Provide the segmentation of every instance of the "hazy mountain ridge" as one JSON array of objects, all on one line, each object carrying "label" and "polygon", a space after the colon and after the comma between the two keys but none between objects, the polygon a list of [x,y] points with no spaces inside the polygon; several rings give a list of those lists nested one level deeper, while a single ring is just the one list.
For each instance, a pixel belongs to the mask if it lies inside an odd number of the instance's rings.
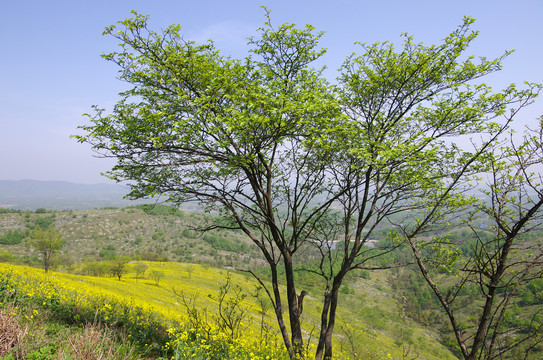
[{"label": "hazy mountain ridge", "polygon": [[128,192],[128,188],[120,184],[80,184],[62,181],[15,180],[0,180],[0,208],[6,208],[26,210],[35,210],[42,207],[53,210],[80,210],[105,207],[111,206],[120,207],[143,203],[143,200],[135,201],[124,199],[124,197]]}]

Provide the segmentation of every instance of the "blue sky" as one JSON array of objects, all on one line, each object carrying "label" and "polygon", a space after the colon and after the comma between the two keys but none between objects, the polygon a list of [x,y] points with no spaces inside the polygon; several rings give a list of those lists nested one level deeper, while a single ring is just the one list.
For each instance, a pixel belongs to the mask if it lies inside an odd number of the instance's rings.
[{"label": "blue sky", "polygon": [[[78,132],[77,127],[86,121],[82,114],[90,111],[93,103],[110,110],[118,98],[117,94],[125,85],[116,79],[117,68],[99,56],[116,49],[116,42],[102,35],[103,28],[129,16],[132,9],[151,16],[150,24],[156,30],[175,24],[181,24],[184,38],[197,41],[214,40],[222,51],[235,57],[245,57],[247,50],[246,41],[264,21],[262,5],[272,9],[272,21],[276,24],[287,22],[303,25],[310,24],[326,32],[321,44],[329,50],[322,61],[331,68],[327,73],[331,80],[345,57],[357,49],[356,42],[390,41],[399,45],[401,41],[400,33],[407,32],[414,36],[416,42],[436,43],[461,24],[464,15],[472,16],[477,20],[472,29],[480,31],[479,37],[470,49],[469,54],[491,58],[499,56],[506,50],[516,50],[505,62],[503,70],[485,81],[499,89],[510,83],[543,82],[543,0],[481,0],[367,1],[363,0],[307,1],[205,0],[201,1],[173,0],[140,0],[48,1],[2,0],[0,4],[0,30],[3,38],[0,47],[0,180],[34,179],[39,180],[61,180],[79,183],[99,183],[108,181],[99,174],[113,166],[113,161],[95,158],[89,147],[76,142],[69,136]],[[522,114],[521,123],[528,124],[543,114],[543,98]]]}]

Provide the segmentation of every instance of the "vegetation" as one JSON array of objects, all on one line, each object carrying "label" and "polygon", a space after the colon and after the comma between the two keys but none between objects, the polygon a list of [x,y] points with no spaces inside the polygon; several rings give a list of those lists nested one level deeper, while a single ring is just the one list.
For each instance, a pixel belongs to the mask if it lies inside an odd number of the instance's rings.
[{"label": "vegetation", "polygon": [[[322,33],[288,24],[274,27],[266,10],[267,22],[249,42],[252,55],[240,61],[220,54],[211,42],[201,45],[183,40],[177,25],[158,33],[147,28],[148,17],[137,15],[105,30],[120,42],[120,50],[103,56],[120,67],[120,77],[134,86],[123,93],[111,114],[97,108],[77,140],[91,144],[103,156],[118,159],[108,176],[117,181],[129,180],[131,199],[160,198],[171,204],[81,211],[0,211],[0,261],[44,266],[45,273],[28,267],[0,265],[0,319],[8,346],[0,350],[0,357],[39,359],[83,357],[87,345],[110,358],[281,359],[407,359],[536,359],[543,355],[543,247],[541,239],[543,120],[520,137],[509,131],[519,112],[536,98],[542,85],[528,83],[522,91],[513,85],[496,92],[479,80],[500,69],[509,52],[496,59],[465,57],[465,51],[476,37],[470,17],[438,45],[417,44],[407,35],[400,51],[387,42],[364,46],[345,61],[333,86],[311,65],[326,52],[317,46]],[[197,202],[206,215],[179,211],[180,205]],[[86,345],[71,346],[81,335],[87,337]],[[50,341],[45,332],[63,340]],[[33,342],[29,332],[39,334]]]},{"label": "vegetation", "polygon": [[20,232],[16,230],[9,230],[6,234],[0,237],[0,244],[11,245],[17,244],[21,243],[22,239],[29,235],[27,234],[29,233],[21,232]]},{"label": "vegetation", "polygon": [[[339,307],[337,350],[355,359],[386,359],[388,353],[395,359],[401,359],[404,352],[419,359],[456,359],[443,345],[460,356],[446,316],[442,315],[437,300],[423,280],[412,268],[403,268],[349,275],[340,291],[345,303]],[[62,248],[55,266],[59,270],[80,274],[77,287],[83,281],[95,284],[93,288],[101,288],[121,293],[140,300],[152,294],[147,303],[155,307],[160,304],[170,304],[177,315],[187,312],[180,297],[176,297],[171,290],[182,291],[189,303],[194,299],[194,309],[207,314],[207,319],[215,324],[221,287],[227,273],[207,265],[145,262],[141,260],[127,264],[120,282],[109,269],[110,263],[95,257],[85,259],[84,252],[74,253],[81,246],[73,246],[72,242],[79,243],[71,237]],[[62,231],[82,224],[83,214],[87,214],[85,235],[91,235],[91,231],[99,231],[108,217],[114,240],[119,244],[126,243],[122,236],[134,240],[141,229],[133,226],[130,232],[119,232],[125,227],[117,220],[122,219],[131,224],[144,223],[150,237],[142,239],[142,245],[152,244],[153,226],[163,227],[166,240],[182,229],[168,226],[170,220],[177,219],[175,215],[157,218],[138,209],[105,209],[89,211],[56,212],[55,227],[63,225]],[[253,331],[263,337],[276,334],[278,329],[269,322],[274,313],[261,288],[258,292],[255,283],[245,276],[233,275],[233,288],[237,285],[244,289],[245,299],[241,305],[249,310],[248,319],[256,324]],[[528,324],[530,314],[536,314],[541,305],[543,289],[537,278],[520,287],[507,314],[508,324]],[[317,275],[306,271],[307,265],[295,267],[296,280],[307,294],[303,306],[303,329],[306,334],[310,334],[320,321],[316,301],[323,290]],[[466,284],[457,297],[455,314],[461,318],[461,327],[465,328],[476,298],[477,287]],[[477,240],[468,227],[462,226],[450,237],[459,245],[463,255],[468,255]],[[207,255],[214,250],[201,237],[183,238],[184,242],[195,242],[192,249],[204,248],[193,256],[194,261],[218,264]],[[255,264],[253,270],[265,281],[271,274],[259,265],[255,255],[229,253],[233,263]],[[0,223],[16,225],[24,229],[26,214],[2,214]],[[451,284],[457,274],[435,268],[438,284]],[[398,249],[384,261],[404,261],[408,253],[403,249]],[[537,243],[541,233],[536,232],[522,236],[524,246]],[[484,235],[491,222],[483,219],[478,222],[478,237]],[[99,250],[101,239],[89,236],[87,245]],[[26,254],[22,257],[12,255],[3,257],[3,261],[25,262]],[[3,245],[5,249],[25,248],[25,239],[21,244]],[[190,224],[196,224],[200,215],[186,214]],[[116,244],[118,255],[131,253],[138,257],[131,249],[126,253]],[[148,265],[143,277],[139,273],[138,267]],[[315,350],[314,336],[308,336],[307,340]],[[542,351],[537,346],[533,351],[533,359]],[[219,237],[231,237],[225,230]],[[56,277],[72,275],[54,273]],[[134,300],[122,300],[134,305]],[[156,239],[155,246],[163,243]],[[25,313],[30,317],[33,309]],[[172,252],[165,255],[176,257]],[[348,356],[336,354],[338,358]],[[73,253],[68,258],[65,253]],[[91,326],[95,320],[89,319]]]},{"label": "vegetation", "polygon": [[[141,262],[129,265],[121,281],[106,272],[99,277],[91,277],[54,272],[54,277],[45,277],[43,272],[30,268],[2,267],[2,274],[12,274],[10,282],[18,278],[18,301],[30,301],[34,305],[26,314],[30,317],[35,308],[40,314],[53,313],[50,322],[83,326],[87,323],[107,325],[109,329],[118,329],[126,336],[139,329],[127,330],[131,326],[127,313],[138,313],[140,308],[152,310],[157,318],[180,319],[175,331],[179,336],[194,325],[185,327],[186,315],[197,311],[200,321],[206,320],[208,325],[200,325],[202,329],[214,329],[211,333],[204,331],[198,337],[198,344],[190,341],[191,351],[203,354],[206,350],[198,348],[202,339],[215,339],[218,347],[219,339],[229,339],[231,331],[217,337],[217,331],[222,328],[230,329],[226,323],[220,323],[219,301],[223,298],[223,313],[228,314],[233,309],[241,309],[247,315],[243,318],[242,333],[270,345],[276,352],[282,349],[280,338],[275,337],[278,331],[271,321],[270,304],[261,292],[256,291],[257,283],[246,276],[230,272],[230,285],[224,284],[228,273],[223,270],[195,265],[172,263],[144,263],[150,266],[144,280],[137,276],[135,266]],[[402,338],[401,347],[409,348],[412,354],[418,353],[421,359],[454,359],[450,353],[435,340],[439,337],[430,329],[424,329],[397,313],[393,292],[388,288],[386,276],[376,276],[369,284],[361,279],[349,283],[354,293],[348,296],[350,305],[340,310],[339,324],[341,336],[338,340],[342,351],[337,354],[338,358],[362,358],[387,359],[387,353],[393,358],[401,359],[401,352],[396,337]],[[315,296],[319,294],[319,290],[306,287],[308,295],[304,303],[304,331],[310,333],[318,322],[318,309]],[[43,291],[50,295],[52,286],[60,295],[62,306],[55,300],[42,304]],[[140,345],[134,344],[141,351],[145,350],[145,343],[163,341],[156,333],[150,332]],[[75,264],[71,269],[77,273],[85,273],[86,264]],[[405,327],[412,328],[411,338],[401,337],[401,329]],[[112,307],[111,312],[104,312],[102,301],[107,300]],[[153,277],[154,272],[161,273],[158,285]],[[112,315],[113,310],[126,314],[121,318]],[[237,340],[241,344],[251,342],[243,336]],[[239,289],[243,289],[242,297],[233,296]],[[74,304],[74,292],[80,295]],[[113,305],[117,300],[125,305]],[[311,342],[310,349],[314,349],[315,343]],[[0,300],[4,305],[12,302]],[[355,342],[349,346],[348,339]],[[220,290],[230,286],[230,290]],[[28,299],[25,294],[33,294]],[[58,309],[52,312],[51,306]],[[230,306],[237,303],[240,307]],[[189,275],[189,266],[193,271]],[[360,357],[352,356],[356,352]],[[427,334],[434,334],[430,339]]]},{"label": "vegetation", "polygon": [[[163,356],[181,358],[194,357],[198,359],[267,359],[284,359],[287,354],[278,344],[273,331],[265,331],[266,343],[262,343],[259,337],[254,335],[257,324],[247,316],[240,317],[236,315],[239,309],[246,315],[255,301],[239,295],[240,284],[248,284],[243,276],[231,274],[226,283],[217,287],[217,297],[198,297],[198,292],[203,290],[206,286],[195,286],[188,281],[174,292],[168,289],[170,285],[179,286],[182,282],[172,280],[179,277],[179,270],[184,266],[175,264],[153,264],[167,273],[173,271],[168,278],[168,284],[158,288],[152,283],[129,281],[103,280],[57,273],[54,277],[48,277],[32,268],[0,265],[1,271],[2,307],[13,312],[12,316],[19,316],[25,320],[19,323],[24,327],[33,329],[47,322],[56,324],[56,332],[67,336],[66,344],[43,337],[41,342],[32,342],[32,336],[21,335],[17,345],[1,355],[16,354],[30,359],[33,352],[39,352],[52,358],[66,358],[72,339],[80,336],[81,331],[108,334],[101,348],[93,350],[119,354],[112,358],[134,358]],[[208,286],[210,280],[214,282],[221,279],[213,269],[197,276]],[[162,292],[158,297],[164,302],[156,302],[156,291]],[[155,291],[141,291],[148,287],[155,287]],[[121,336],[122,343],[114,341],[116,336]],[[86,346],[78,343],[78,352]],[[182,309],[172,301],[180,301]],[[71,324],[72,328],[67,329],[63,324]],[[181,298],[174,293],[184,292]],[[80,330],[74,326],[80,325],[85,330]],[[238,329],[244,330],[242,335]]]},{"label": "vegetation", "polygon": [[39,252],[42,258],[44,270],[47,273],[52,264],[52,256],[62,247],[63,243],[62,234],[53,228],[45,228],[45,229],[39,226],[31,233],[31,243],[34,248]]},{"label": "vegetation", "polygon": [[[422,241],[412,234],[407,226],[401,228],[408,241],[421,273],[439,302],[451,325],[461,356],[465,359],[525,358],[542,344],[543,317],[540,309],[529,315],[528,319],[512,322],[511,315],[517,293],[524,285],[542,276],[543,254],[541,241],[527,243],[525,235],[541,226],[541,213],[539,209],[543,206],[542,177],[532,169],[540,160],[543,152],[543,125],[537,131],[526,134],[524,142],[520,145],[513,142],[509,148],[502,144],[494,146],[489,155],[489,186],[482,191],[485,196],[473,206],[472,218],[477,210],[492,221],[483,232],[472,229],[475,240],[468,245],[468,252],[462,256],[459,244],[446,237],[436,237],[428,241]],[[464,319],[457,313],[461,305],[457,304],[457,296],[468,289],[472,289],[471,300],[481,305],[479,309],[472,309],[469,320]],[[436,269],[456,275],[456,279],[444,284],[437,281]],[[429,211],[417,221],[417,225],[433,221],[435,207],[431,205]],[[471,227],[469,217],[464,222]]]},{"label": "vegetation", "polygon": [[[120,67],[120,78],[134,86],[123,93],[110,114],[98,108],[77,140],[91,144],[102,156],[118,159],[108,176],[113,180],[129,182],[133,200],[159,195],[174,206],[193,201],[218,214],[217,220],[199,228],[203,231],[225,229],[241,231],[257,247],[269,271],[266,279],[249,267],[242,268],[254,276],[268,297],[290,359],[304,358],[306,350],[302,324],[304,291],[296,272],[303,271],[320,279],[321,303],[314,359],[332,359],[333,340],[340,300],[351,292],[344,284],[353,271],[391,268],[404,264],[391,258],[403,244],[410,248],[422,274],[448,315],[463,357],[471,359],[492,354],[495,341],[486,342],[492,304],[488,305],[475,334],[464,336],[449,307],[448,295],[443,294],[426,262],[437,265],[437,270],[450,269],[458,253],[446,235],[427,238],[429,231],[444,231],[461,215],[477,208],[477,199],[468,195],[482,175],[503,165],[492,152],[515,164],[522,154],[506,150],[501,143],[515,116],[536,97],[542,86],[529,83],[523,91],[512,85],[498,92],[479,82],[481,78],[499,70],[507,53],[496,59],[464,57],[465,52],[477,35],[469,29],[474,20],[468,18],[438,45],[419,45],[407,34],[399,52],[389,42],[362,46],[362,55],[354,54],[345,61],[339,73],[337,85],[333,86],[311,64],[326,52],[317,46],[321,35],[310,26],[300,29],[289,23],[274,28],[268,12],[265,26],[249,41],[251,56],[239,61],[222,55],[211,42],[201,45],[183,40],[179,26],[170,26],[160,34],[147,28],[148,18],[138,14],[104,30],[120,42],[120,50],[103,56]],[[493,289],[483,293],[493,299],[506,264],[501,262],[495,275],[487,275],[494,263],[483,259],[505,256],[509,245],[500,243],[501,235],[496,237],[492,250],[482,245],[475,257],[476,273],[489,279],[479,285]],[[231,243],[209,235],[203,239],[216,250],[233,250]],[[374,238],[386,229],[383,239],[374,247]],[[457,139],[478,138],[458,147]],[[526,205],[522,202],[505,205],[505,209]],[[160,242],[164,235],[158,231],[152,238]],[[496,227],[508,233],[500,219]],[[517,239],[516,230],[504,238]],[[502,209],[489,211],[494,218]],[[525,173],[520,182],[530,181]],[[528,183],[536,192],[539,185]]]},{"label": "vegetation", "polygon": [[[240,233],[233,231],[211,231],[205,234],[208,243],[198,232],[194,231],[194,227],[203,226],[208,222],[207,217],[197,213],[186,213],[181,217],[167,211],[165,215],[151,215],[139,208],[130,207],[122,209],[103,209],[72,211],[49,211],[50,226],[62,233],[64,244],[55,259],[64,265],[75,262],[111,260],[119,256],[128,256],[135,260],[164,261],[168,259],[185,262],[204,262],[214,266],[237,266],[247,262],[255,263],[253,254],[256,250],[250,244],[249,240]],[[10,232],[24,235],[20,242],[8,244],[0,244],[0,249],[9,252],[21,263],[39,265],[40,261],[30,244],[30,233],[36,225],[36,220],[43,217],[32,212],[13,212],[0,214],[0,238],[5,238]],[[239,249],[243,249],[243,253],[236,253]]]}]

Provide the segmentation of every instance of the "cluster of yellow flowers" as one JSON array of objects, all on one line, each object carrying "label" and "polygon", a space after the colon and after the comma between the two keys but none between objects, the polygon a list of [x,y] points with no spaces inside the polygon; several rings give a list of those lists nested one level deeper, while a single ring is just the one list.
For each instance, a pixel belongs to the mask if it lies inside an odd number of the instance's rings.
[{"label": "cluster of yellow flowers", "polygon": [[[0,264],[0,286],[2,301],[23,302],[46,308],[62,319],[83,323],[96,321],[113,326],[124,326],[133,341],[150,351],[158,352],[169,337],[165,330],[168,326],[176,324],[176,319],[169,314],[153,308],[144,302],[139,303],[135,298],[104,289],[91,283],[84,282],[84,278],[66,274],[56,273],[45,274],[40,270],[24,266]],[[37,314],[36,310],[30,317]]]},{"label": "cluster of yellow flowers", "polygon": [[[248,330],[240,338],[233,338],[222,331],[213,323],[205,323],[205,328],[194,328],[181,313],[179,305],[176,310],[158,303],[152,304],[143,297],[132,296],[126,292],[111,289],[113,282],[104,287],[98,283],[104,279],[89,278],[82,276],[51,272],[46,274],[41,270],[25,266],[9,265],[0,263],[0,286],[3,291],[3,301],[24,301],[47,309],[70,321],[96,321],[113,326],[123,325],[129,336],[145,352],[167,355],[173,359],[191,358],[196,359],[262,360],[275,359],[287,359],[288,355],[280,341],[272,337],[263,343],[261,337]],[[39,314],[37,309],[31,316]]]},{"label": "cluster of yellow flowers", "polygon": [[166,346],[174,352],[172,359],[215,359],[244,360],[268,360],[272,359],[277,360],[290,358],[283,345],[274,337],[264,341],[259,335],[249,331],[244,333],[244,337],[232,338],[212,324],[206,324],[206,329],[196,329],[192,328],[184,330],[173,328],[167,330],[171,339]]},{"label": "cluster of yellow flowers", "polygon": [[[0,263],[0,302],[26,302],[37,308],[45,308],[70,322],[98,322],[112,326],[123,326],[131,340],[140,347],[142,352],[155,356],[166,356],[162,359],[253,360],[281,360],[290,358],[281,339],[269,332],[259,333],[257,327],[246,326],[239,336],[225,333],[217,324],[203,317],[197,321],[192,321],[185,307],[166,301],[159,301],[148,296],[136,296],[146,284],[127,281],[121,282],[111,279],[98,278],[51,272],[46,274],[41,270],[25,266],[9,265]],[[314,344],[310,344],[306,351],[310,354],[314,352]],[[34,310],[29,319],[38,315],[39,310]],[[341,358],[347,359],[346,354],[342,354]],[[155,295],[161,290],[156,287]]]}]

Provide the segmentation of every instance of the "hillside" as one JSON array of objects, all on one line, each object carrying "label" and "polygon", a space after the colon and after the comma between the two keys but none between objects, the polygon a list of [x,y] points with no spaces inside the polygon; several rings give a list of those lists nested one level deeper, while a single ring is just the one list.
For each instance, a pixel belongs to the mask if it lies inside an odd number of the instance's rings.
[{"label": "hillside", "polygon": [[[22,233],[29,230],[38,224],[52,225],[62,233],[65,243],[61,251],[61,259],[64,264],[112,257],[116,255],[141,255],[143,259],[153,260],[160,256],[171,260],[204,262],[214,265],[235,265],[236,261],[240,263],[250,256],[255,250],[244,236],[234,231],[212,231],[202,236],[195,228],[205,226],[208,221],[205,215],[182,212],[171,214],[168,207],[158,206],[151,211],[146,212],[143,207],[117,209],[113,208],[73,211],[50,211],[45,213],[27,212],[11,212],[0,214],[0,237],[11,231]],[[20,243],[9,245],[0,245],[0,249],[9,251],[16,256],[36,257],[33,250],[23,239]]]},{"label": "hillside", "polygon": [[[68,211],[50,211],[45,213],[27,212],[0,213],[0,238],[10,232],[23,233],[37,224],[50,223],[62,232],[66,241],[57,260],[58,270],[79,274],[70,278],[98,286],[102,289],[129,295],[155,305],[160,308],[179,311],[179,299],[172,295],[172,288],[183,289],[187,298],[195,299],[199,308],[216,309],[216,301],[211,300],[210,296],[215,298],[226,278],[226,269],[243,268],[260,269],[259,253],[240,233],[233,231],[216,231],[200,236],[194,231],[194,227],[203,226],[209,220],[204,214],[194,214],[178,211],[172,215],[166,207],[157,207],[152,210],[136,207],[135,208]],[[386,358],[386,354],[391,353],[398,359],[404,351],[421,359],[455,359],[448,349],[439,342],[439,335],[435,330],[421,326],[403,315],[400,300],[391,287],[390,272],[372,272],[370,276],[353,276],[344,286],[336,333],[336,346],[346,352]],[[145,280],[138,280],[133,269],[119,281],[112,277],[88,277],[90,269],[84,265],[113,258],[122,254],[146,260],[174,260],[182,263],[164,263],[148,262],[150,269],[160,266],[165,275],[158,287],[148,275]],[[306,335],[314,339],[314,332],[319,320],[319,306],[323,291],[306,275],[300,272],[301,285],[308,293],[304,307],[304,326]],[[25,238],[18,243],[10,245],[0,243],[0,252],[3,258],[39,266],[38,257]],[[240,284],[247,295],[247,305],[255,322],[260,318],[254,293],[256,282],[248,275],[231,273],[236,284]],[[274,333],[278,331],[268,307],[268,320]]]},{"label": "hillside", "polygon": [[[207,309],[210,315],[217,309],[216,299],[229,274],[246,296],[244,303],[255,326],[265,312],[272,334],[278,333],[270,305],[254,297],[256,283],[250,275],[239,270],[250,269],[266,280],[270,275],[263,264],[259,250],[239,231],[213,230],[202,234],[197,229],[212,224],[213,218],[207,214],[186,212],[159,205],[152,208],[140,205],[126,208],[111,208],[70,211],[54,211],[42,209],[35,211],[0,210],[0,262],[9,262],[42,267],[40,258],[27,237],[33,228],[53,226],[62,233],[65,243],[55,260],[56,270],[63,273],[62,277],[89,284],[105,291],[117,292],[145,302],[159,312],[170,311],[186,313],[172,289],[183,290],[183,294],[200,310]],[[455,344],[448,322],[435,298],[418,273],[408,267],[392,268],[388,270],[352,272],[340,290],[341,297],[335,333],[335,345],[341,350],[351,354],[359,354],[351,359],[384,359],[387,353],[395,358],[440,359],[457,359],[453,354]],[[296,273],[299,291],[306,290],[307,296],[304,306],[303,329],[308,339],[316,339],[323,289],[318,277],[300,269]],[[522,325],[535,313],[534,321],[541,321],[540,313],[543,302],[543,279],[535,279],[520,289],[508,316],[508,321]],[[470,316],[481,304],[474,295],[478,292],[474,284],[467,284],[458,295],[464,326],[469,326]],[[132,261],[120,281],[107,269],[109,263],[124,257]],[[460,228],[448,238],[455,241],[465,241],[464,251],[469,251],[469,230]],[[144,279],[135,268],[139,262],[149,266]],[[520,240],[530,242],[539,241],[542,234],[536,233]],[[443,285],[454,280],[454,276],[441,273],[440,281]],[[405,251],[386,261],[407,261]],[[150,276],[153,269],[163,273],[159,281]],[[536,357],[543,349],[539,346],[534,349]],[[484,227],[484,222],[477,222],[477,226]]]},{"label": "hillside", "polygon": [[[121,282],[116,279],[55,273],[53,277],[44,277],[41,271],[23,267],[11,267],[0,264],[3,274],[14,274],[7,278],[24,293],[31,293],[40,309],[33,311],[35,316],[56,305],[48,300],[52,290],[61,303],[71,304],[78,303],[77,316],[95,313],[102,323],[114,325],[122,317],[125,326],[137,326],[124,318],[133,311],[155,330],[159,330],[159,323],[167,328],[175,324],[192,323],[197,320],[186,316],[195,310],[200,322],[204,318],[212,325],[219,319],[218,306],[221,287],[230,279],[230,289],[226,299],[236,298],[235,289],[240,288],[244,297],[239,297],[244,314],[242,327],[244,341],[250,341],[246,334],[265,334],[270,344],[280,341],[277,337],[278,332],[271,312],[262,293],[255,294],[256,281],[250,277],[220,269],[205,266],[169,262],[165,263],[150,263],[146,277],[137,279],[133,274],[127,274]],[[351,354],[350,359],[401,359],[407,354],[418,359],[456,359],[437,341],[435,331],[421,328],[414,322],[394,314],[395,303],[390,295],[390,289],[383,277],[379,276],[369,281],[360,280],[353,282],[354,293],[345,297],[344,305],[340,310],[336,344],[338,353]],[[319,294],[309,293],[305,307],[304,328],[308,339],[314,339],[313,333],[318,319]],[[158,283],[150,274],[154,271],[160,271],[163,275]],[[117,313],[118,306],[128,306],[121,314]],[[159,336],[160,332],[149,332],[147,336]],[[145,316],[138,309],[152,312]],[[129,334],[133,331],[145,331],[141,328],[134,330],[128,329]],[[25,273],[24,278],[16,275]],[[67,314],[68,318],[76,314]],[[143,338],[149,344],[149,338]]]}]

